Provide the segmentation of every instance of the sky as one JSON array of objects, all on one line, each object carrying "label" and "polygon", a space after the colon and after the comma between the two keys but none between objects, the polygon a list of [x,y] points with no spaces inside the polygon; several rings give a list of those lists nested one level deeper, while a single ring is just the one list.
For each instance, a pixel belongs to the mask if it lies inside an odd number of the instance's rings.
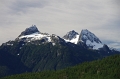
[{"label": "sky", "polygon": [[93,33],[104,43],[111,47],[113,47],[119,49],[120,49],[120,32],[119,34],[120,28],[120,9],[119,11],[120,5],[120,0],[1,0],[0,3],[0,35],[1,39],[0,40],[0,44],[4,43],[10,40],[13,40],[19,36],[21,32],[32,25],[36,25],[38,28],[40,32],[59,35],[60,36],[62,37],[63,36],[68,32],[72,30],[74,30],[79,33],[80,33],[82,29],[87,29]]}]

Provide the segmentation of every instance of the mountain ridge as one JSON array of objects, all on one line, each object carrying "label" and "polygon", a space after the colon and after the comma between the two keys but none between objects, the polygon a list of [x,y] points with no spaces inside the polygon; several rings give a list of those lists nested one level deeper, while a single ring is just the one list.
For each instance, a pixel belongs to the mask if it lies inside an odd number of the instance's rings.
[{"label": "mountain ridge", "polygon": [[[53,45],[57,45],[55,44],[61,41],[61,43],[65,44],[66,43],[70,43],[68,42],[78,45],[82,45],[82,46],[87,48],[89,49],[98,50],[105,47],[103,46],[107,44],[102,44],[102,43],[98,37],[93,33],[86,29],[81,30],[80,34],[79,32],[78,34],[77,32],[73,30],[66,33],[66,35],[64,35],[61,39],[61,37],[54,34],[51,35],[47,33],[44,33],[40,32],[36,26],[37,25],[33,25],[25,29],[25,31],[21,32],[21,33],[15,40],[6,42],[7,43],[3,43],[3,45],[9,45],[13,46],[12,42],[15,41],[19,41],[17,42],[23,41],[25,46],[26,43],[26,45],[32,43],[30,44],[42,45],[40,44],[50,43],[50,41]],[[111,49],[111,50],[115,50],[113,49]],[[109,48],[110,50],[110,48],[107,46]]]},{"label": "mountain ridge", "polygon": [[[60,36],[60,38],[67,42],[72,42],[70,43],[79,44],[77,43],[82,42],[86,44],[89,48],[96,49],[102,48],[103,46],[102,42],[100,41],[98,37],[97,37],[91,32],[86,29],[82,30],[80,34],[74,31],[74,30],[67,32],[68,33],[61,38]],[[21,32],[21,34],[15,39],[18,40],[24,40],[29,42],[32,41],[44,39],[46,42],[51,42],[52,38],[51,38],[53,34],[51,35],[47,33],[43,33],[39,32],[39,31],[36,26],[37,25],[33,25],[30,27],[25,29],[25,31]],[[57,35],[56,36],[57,38]]]},{"label": "mountain ridge", "polygon": [[[27,72],[35,72],[47,70],[56,70],[63,69],[67,67],[74,66],[81,63],[88,61],[91,61],[104,58],[105,57],[116,54],[120,54],[120,52],[113,49],[109,49],[109,48],[107,45],[103,44],[103,47],[96,49],[87,45],[89,43],[84,42],[84,40],[79,40],[80,34],[76,32],[73,30],[67,33],[65,37],[66,37],[65,39],[58,36],[54,34],[51,35],[47,33],[43,33],[38,30],[36,30],[37,26],[33,26],[35,29],[30,29],[29,32],[30,32],[29,35],[27,30],[27,36],[26,33],[26,28],[25,31],[21,32],[22,35],[18,36],[15,40],[4,43],[0,46],[0,60],[3,60],[0,62],[0,66],[1,70],[4,66],[5,68],[4,72],[5,70],[7,74],[7,75],[11,75],[9,73],[15,74]],[[94,41],[93,37],[97,38],[94,40],[98,39],[93,33],[89,33],[88,35],[92,35],[94,36],[90,38]],[[5,76],[3,71],[0,71],[1,75]],[[87,39],[85,40],[89,41],[87,40],[91,41],[85,33]],[[68,41],[65,40],[67,37]],[[77,39],[77,41],[75,40],[73,39]],[[12,70],[12,71],[8,71],[8,70]],[[15,69],[16,71],[15,73],[14,71]],[[94,44],[95,43],[91,44],[94,45]],[[20,65],[18,64],[19,62],[20,64]],[[24,32],[25,34],[22,33]],[[28,27],[27,29],[29,29]],[[13,69],[14,67],[14,70]]]}]

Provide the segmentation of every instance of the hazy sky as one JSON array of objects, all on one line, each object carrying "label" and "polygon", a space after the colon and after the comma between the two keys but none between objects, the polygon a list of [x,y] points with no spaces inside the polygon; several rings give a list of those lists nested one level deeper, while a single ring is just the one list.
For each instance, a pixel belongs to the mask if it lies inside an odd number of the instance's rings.
[{"label": "hazy sky", "polygon": [[96,35],[101,40],[105,43],[111,46],[118,48],[120,48],[120,10],[119,12],[120,6],[120,0],[1,0],[0,3],[0,35],[1,39],[0,40],[0,44],[9,40],[13,40],[23,31],[28,27],[34,24],[38,27],[39,31],[44,32],[46,32],[50,34],[54,34],[53,33],[62,37],[64,35],[69,31],[71,30],[75,30],[76,32],[80,33],[82,29],[87,29]]}]

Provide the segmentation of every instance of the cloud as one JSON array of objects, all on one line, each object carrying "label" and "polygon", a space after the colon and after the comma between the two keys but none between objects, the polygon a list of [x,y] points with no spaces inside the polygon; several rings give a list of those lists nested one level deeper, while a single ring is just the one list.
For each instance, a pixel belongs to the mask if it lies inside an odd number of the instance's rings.
[{"label": "cloud", "polygon": [[107,44],[110,48],[117,49],[119,52],[120,50],[120,41],[107,40],[102,40],[102,41],[103,44]]},{"label": "cloud", "polygon": [[45,7],[46,4],[47,6],[47,2],[44,0],[33,0],[35,1],[31,0],[16,0],[15,3],[14,1],[10,7],[11,10],[16,13],[17,12],[26,12],[30,9],[28,8],[41,8]]},{"label": "cloud", "polygon": [[109,43],[108,46],[109,46],[120,51],[120,42],[116,42],[112,43]]}]

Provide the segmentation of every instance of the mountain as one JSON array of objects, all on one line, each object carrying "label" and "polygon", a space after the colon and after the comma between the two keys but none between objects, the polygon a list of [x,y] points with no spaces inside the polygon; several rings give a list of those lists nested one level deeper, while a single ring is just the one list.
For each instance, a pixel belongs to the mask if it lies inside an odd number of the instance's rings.
[{"label": "mountain", "polygon": [[102,59],[103,60],[98,60],[90,62],[86,62],[75,66],[74,67],[70,67],[62,70],[52,71],[46,71],[35,73],[27,73],[15,75],[3,78],[0,79],[120,79],[120,75],[119,77],[120,71],[119,73],[120,69],[120,55],[114,55],[116,56],[112,56]]},{"label": "mountain", "polygon": [[76,44],[77,44],[79,38],[79,34],[73,30],[67,33],[67,34],[63,36],[63,38],[66,42],[70,42]]},{"label": "mountain", "polygon": [[[53,43],[54,46],[56,44],[54,43],[63,42],[64,42],[64,40],[58,36],[54,34],[51,35],[47,33],[43,33],[39,32],[36,26],[34,25],[32,25],[32,26],[28,28],[24,31],[17,37],[15,41],[20,41],[18,42],[22,41],[27,44],[28,43],[30,43],[38,45],[45,43],[51,43],[49,42]],[[39,40],[39,44],[38,42]]]},{"label": "mountain", "polygon": [[82,42],[87,45],[88,48],[97,49],[104,47],[103,46],[102,42],[100,41],[98,37],[97,37],[92,33],[86,29],[81,31],[81,33],[79,34],[73,30],[69,32],[65,35],[64,34],[63,38],[61,38],[58,36],[54,34],[50,35],[47,33],[43,33],[39,32],[38,27],[37,29],[36,25],[32,25],[31,27],[27,28],[26,29],[26,30],[21,33],[16,40],[18,41],[19,39],[19,41],[22,40],[25,42],[29,42],[39,40],[43,40],[45,42],[54,42],[53,39],[58,37],[59,38],[63,40],[64,38],[64,41],[69,42],[76,44],[78,44]]},{"label": "mountain", "polygon": [[37,25],[32,25],[31,27],[24,29],[26,30],[22,32],[19,36],[20,38],[20,36],[29,35],[35,33],[39,33],[39,31],[37,27],[35,26]]},{"label": "mountain", "polygon": [[80,42],[82,40],[85,44],[86,42],[86,45],[94,49],[102,48],[103,46],[102,42],[100,41],[98,37],[97,37],[92,33],[86,29],[84,30],[82,30],[79,38]]},{"label": "mountain", "polygon": [[[120,54],[120,52],[113,49],[112,50],[106,45],[101,42],[98,37],[97,38],[94,34],[87,30],[82,30],[80,34],[79,34],[73,30],[69,32],[62,38],[54,34],[51,35],[47,33],[43,33],[39,31],[37,27],[34,25],[33,25],[30,27],[25,29],[25,31],[21,32],[21,33],[15,40],[4,43],[0,46],[0,74],[1,72],[0,77],[8,75],[23,73],[28,72],[35,72],[47,70],[56,70],[63,69],[67,67],[74,66],[81,63],[88,61],[91,61],[104,58],[104,57],[116,54]],[[98,47],[98,45],[102,45],[102,47]]]},{"label": "mountain", "polygon": [[76,44],[80,43],[81,42],[85,43],[89,48],[96,49],[102,48],[103,46],[102,42],[100,41],[98,37],[97,37],[92,33],[86,29],[84,30],[82,30],[80,34],[79,34],[73,30],[73,31],[68,32],[64,37],[63,35],[63,39],[67,42],[70,42]]}]

